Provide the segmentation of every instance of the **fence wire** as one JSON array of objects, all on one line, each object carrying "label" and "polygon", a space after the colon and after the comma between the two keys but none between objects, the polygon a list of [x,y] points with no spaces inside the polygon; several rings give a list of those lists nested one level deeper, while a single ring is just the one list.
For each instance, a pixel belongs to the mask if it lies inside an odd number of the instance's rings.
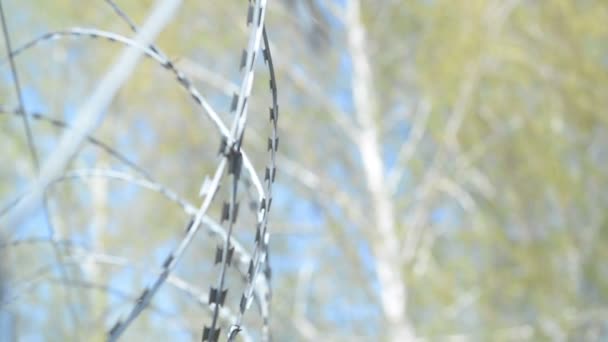
[{"label": "fence wire", "polygon": [[[185,90],[221,135],[219,153],[221,157],[212,175],[204,178],[200,191],[201,203],[197,206],[154,178],[150,172],[125,156],[121,151],[94,136],[94,130],[77,132],[89,144],[109,155],[126,168],[126,172],[109,169],[76,169],[63,171],[60,176],[50,178],[42,191],[46,194],[47,189],[60,182],[84,180],[97,177],[127,183],[158,194],[179,206],[190,218],[177,247],[168,254],[155,274],[154,280],[137,295],[118,293],[125,298],[132,298],[132,307],[125,316],[118,319],[107,331],[106,341],[117,341],[148,306],[166,281],[180,289],[211,311],[210,322],[201,322],[200,338],[204,341],[216,342],[224,335],[226,341],[233,341],[239,334],[245,342],[252,340],[251,327],[244,327],[243,318],[253,302],[257,303],[259,315],[263,322],[260,334],[262,341],[271,341],[270,327],[271,273],[269,258],[269,212],[271,208],[273,186],[276,176],[276,157],[279,141],[277,126],[279,114],[277,84],[265,21],[267,0],[249,0],[245,11],[248,34],[247,44],[241,53],[239,91],[234,94],[230,106],[233,118],[229,127],[186,74],[179,70],[159,46],[93,27],[74,27],[45,33],[14,48],[10,45],[10,33],[0,1],[4,38],[8,56],[0,65],[10,64],[16,94],[19,100],[18,108],[11,108],[5,103],[0,103],[0,115],[18,117],[23,121],[30,153],[37,172],[41,172],[33,134],[30,127],[33,121],[45,122],[66,132],[80,129],[67,122],[54,118],[51,114],[28,110],[24,103],[15,60],[24,52],[40,44],[65,38],[102,39],[128,47],[151,59],[175,77],[176,84]],[[248,112],[256,70],[255,65],[260,53],[267,67],[271,102],[269,108],[269,133],[267,147],[268,159],[261,179],[245,149],[243,138],[249,121],[258,119],[257,115],[252,118]],[[213,259],[208,261],[217,265],[217,280],[205,294],[195,286],[174,275],[176,267],[201,227],[218,242]],[[56,251],[56,262],[61,268],[70,262],[63,259],[59,248],[79,249],[79,253],[124,267],[133,266],[132,262],[122,258],[80,249],[71,240],[57,240],[51,230],[48,238],[9,238],[0,248],[11,248],[39,243],[49,243]],[[254,239],[249,245],[237,240],[234,234],[238,220],[240,192],[250,196],[254,189],[254,205],[249,206],[255,213]],[[112,0],[104,0],[119,20],[126,24],[134,34],[139,35],[141,30],[131,16]],[[54,279],[67,287],[80,287],[117,292],[110,287],[69,278],[68,272],[61,272],[61,279]],[[9,203],[0,208],[0,218],[12,215],[33,191],[29,189],[22,193],[13,195]],[[222,183],[228,191],[227,198],[221,204],[221,217],[216,221],[207,214],[210,207],[219,200],[218,192]],[[230,266],[235,267],[243,282],[242,294],[229,294],[229,290],[238,284],[231,284],[226,276]],[[228,295],[240,296],[238,307],[234,309],[226,307],[226,299]],[[6,298],[18,299],[22,292],[9,289]],[[32,285],[40,279],[39,275],[32,280]],[[153,310],[163,312],[159,307],[154,306]],[[222,335],[221,327],[226,327],[226,332]]]}]

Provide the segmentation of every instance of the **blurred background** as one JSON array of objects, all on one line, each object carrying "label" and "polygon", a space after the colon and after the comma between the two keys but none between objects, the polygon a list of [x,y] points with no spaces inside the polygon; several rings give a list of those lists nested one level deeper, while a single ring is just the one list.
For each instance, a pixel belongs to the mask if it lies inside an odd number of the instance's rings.
[{"label": "blurred background", "polygon": [[[272,274],[272,332],[275,341],[523,341],[599,341],[608,339],[608,17],[608,2],[604,0],[411,0],[271,0],[265,17],[277,78],[280,108],[277,173],[269,224]],[[80,170],[81,175],[57,181],[47,191],[48,210],[38,209],[19,227],[1,227],[0,341],[97,341],[131,307],[139,292],[154,279],[165,256],[178,244],[190,216],[164,196],[120,178],[138,172],[89,140],[65,172]],[[113,101],[94,136],[194,206],[200,206],[199,188],[205,176],[211,174],[218,162],[219,134],[204,112],[177,83],[174,76],[151,59],[144,59]],[[124,46],[102,39],[69,36],[37,44],[15,57],[27,113],[32,113],[31,130],[41,161],[53,151],[64,129],[49,120],[69,122]],[[186,1],[155,43],[185,73],[226,122],[231,122],[230,101],[240,82],[239,62],[247,40],[247,1]],[[134,34],[105,1],[2,0],[13,50],[45,33],[76,27],[97,28],[130,37]],[[6,208],[16,200],[35,176],[9,66],[6,45],[2,44],[0,70],[0,206]],[[199,341],[203,325],[208,324],[210,309],[176,286],[167,283],[123,338],[130,341]],[[261,178],[268,158],[266,138],[270,132],[268,70],[259,59],[244,144]],[[213,259],[218,240],[201,230],[174,275],[204,293],[218,276]],[[255,212],[242,210],[234,235],[250,251],[254,248]],[[155,3],[151,0],[116,0],[117,4],[140,25]],[[237,272],[229,272],[227,306],[236,312],[243,285]],[[254,304],[244,319],[251,339],[260,339],[261,318]],[[246,178],[238,198],[245,204],[254,196]],[[219,221],[221,207],[219,198],[208,213]],[[92,170],[111,171],[122,177],[96,177]],[[226,198],[228,186],[217,196]]]}]

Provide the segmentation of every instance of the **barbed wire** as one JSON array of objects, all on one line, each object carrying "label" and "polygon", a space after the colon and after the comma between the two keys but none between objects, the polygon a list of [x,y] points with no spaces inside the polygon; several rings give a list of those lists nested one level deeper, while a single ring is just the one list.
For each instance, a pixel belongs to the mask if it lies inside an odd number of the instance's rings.
[{"label": "barbed wire", "polygon": [[[0,243],[0,248],[10,248],[43,244],[50,244],[60,246],[73,251],[73,259],[69,262],[78,265],[80,260],[111,266],[133,269],[143,272],[148,272],[147,267],[140,263],[136,263],[124,257],[98,252],[85,247],[72,240],[52,240],[48,238],[34,237],[29,238],[22,238]],[[178,276],[172,275],[167,278],[167,283],[189,297],[194,299],[201,307],[211,311],[208,300],[208,294],[197,288],[189,282]],[[53,266],[50,264],[40,268],[35,272],[33,277],[34,281],[28,281],[20,292],[23,292],[32,287],[35,287],[38,282],[42,280],[47,281],[46,275]],[[219,318],[224,326],[229,326],[236,318],[235,314],[228,308],[222,308]],[[84,283],[88,284],[92,287],[107,287],[107,286],[79,279],[71,279],[67,284],[76,283]],[[0,307],[18,299],[20,295],[19,293],[8,294],[7,299],[0,302]],[[253,340],[249,334],[247,328],[243,327],[244,336],[242,340],[249,341]],[[127,295],[123,293],[121,296],[126,296],[134,301],[138,298],[132,294]],[[155,311],[161,311],[161,307],[149,305]],[[71,178],[67,176],[64,180]]]},{"label": "barbed wire", "polygon": [[[105,39],[111,42],[116,42],[139,49],[143,53],[157,62],[166,70],[174,74],[180,86],[185,89],[194,100],[205,112],[215,125],[224,139],[229,139],[230,131],[213,108],[201,94],[190,79],[183,73],[167,58],[162,55],[155,52],[149,47],[143,46],[131,39],[115,33],[92,28],[75,27],[62,30],[45,33],[33,39],[12,51],[11,56],[16,56],[33,47],[45,41],[55,40],[66,37],[76,37],[96,39]],[[264,192],[262,184],[246,152],[242,151],[243,164],[248,172],[248,174],[254,185],[260,199],[264,196]],[[153,48],[158,51],[157,47]]]},{"label": "barbed wire", "polygon": [[[247,120],[248,101],[251,94],[255,74],[254,69],[257,53],[262,45],[262,37],[266,4],[266,0],[257,0],[248,2],[247,24],[250,28],[248,47],[242,53],[240,65],[243,74],[239,93],[234,95],[231,108],[235,113],[231,134],[234,140],[231,144],[223,137],[220,147],[220,151],[228,161],[230,165],[228,172],[232,175],[232,186],[229,201],[223,203],[221,221],[226,222],[228,237],[224,242],[223,246],[218,247],[215,262],[220,268],[217,286],[210,289],[210,301],[216,305],[210,326],[204,326],[202,341],[217,342],[220,335],[220,329],[216,328],[219,309],[224,304],[228,289],[224,288],[226,268],[231,262],[232,247],[229,241],[237,219],[239,204],[237,200],[237,195],[242,163],[241,146]],[[239,305],[239,316],[228,332],[228,341],[232,341],[241,329],[241,317],[250,304],[250,292],[244,292]],[[259,260],[255,259],[260,241],[256,239],[256,247],[249,267],[246,288],[252,287],[256,279],[253,267],[259,267]],[[258,218],[266,211],[265,204],[268,198],[267,194],[263,194],[260,204],[261,213]],[[262,313],[264,321],[264,332],[268,323],[268,319],[263,308]],[[264,298],[266,303],[271,298],[268,292],[268,298]],[[267,335],[262,337],[267,340]]]},{"label": "barbed wire", "polygon": [[[46,187],[65,180],[99,177],[118,180],[156,192],[178,205],[191,218],[177,247],[165,258],[159,271],[151,286],[147,287],[137,296],[131,309],[125,317],[116,321],[109,330],[106,337],[108,341],[116,341],[148,305],[165,281],[175,278],[172,274],[179,261],[201,226],[207,227],[207,232],[222,242],[216,249],[214,263],[220,266],[216,285],[211,287],[206,301],[197,296],[198,301],[207,305],[212,311],[211,322],[202,329],[202,341],[218,341],[220,334],[219,321],[229,287],[226,277],[228,267],[235,264],[245,283],[237,313],[232,316],[230,328],[226,336],[228,341],[233,341],[239,332],[243,333],[247,330],[241,321],[254,299],[258,304],[263,322],[262,337],[264,341],[270,341],[270,282],[268,214],[272,203],[272,187],[276,174],[276,153],[278,146],[277,120],[278,116],[277,84],[265,24],[266,0],[248,0],[247,23],[249,30],[248,44],[242,53],[240,67],[243,72],[238,93],[234,94],[230,108],[234,115],[229,129],[187,76],[153,43],[143,44],[119,34],[92,28],[76,27],[45,33],[12,50],[8,48],[8,59],[10,63],[23,52],[43,42],[69,37],[84,38],[99,38],[137,49],[141,53],[155,61],[164,69],[172,73],[180,87],[184,88],[215,126],[221,135],[220,152],[221,157],[212,176],[204,179],[200,193],[202,200],[198,208],[164,185],[154,180],[150,173],[114,148],[84,131],[84,139],[115,158],[139,176],[114,170],[100,169],[82,169],[65,172],[60,177],[50,180]],[[253,164],[243,148],[243,138],[248,120],[248,109],[255,76],[255,63],[260,51],[270,73],[270,92],[272,99],[270,110],[271,133],[268,142],[269,159],[264,170],[264,186],[258,176]],[[255,241],[251,253],[233,237],[239,207],[238,196],[240,183],[246,184],[248,197],[251,184],[257,194],[257,203],[250,207],[256,211]],[[38,112],[27,112],[22,104],[16,109],[9,109],[0,103],[0,112],[23,117],[26,122],[30,119],[44,121],[63,129],[71,129],[69,124]],[[220,224],[207,216],[207,211],[214,202],[225,172],[229,177],[229,197],[222,205]],[[139,27],[113,0],[104,0],[121,20],[125,22],[133,32],[139,34]],[[13,210],[15,204],[21,201],[22,195],[0,211],[0,217]],[[242,178],[241,171],[244,166],[248,179]],[[58,242],[51,237],[48,242],[54,244]],[[246,334],[244,340],[251,340],[250,335]],[[15,246],[12,242],[2,246]]]},{"label": "barbed wire", "polygon": [[[265,266],[264,275],[267,282],[270,283],[271,275],[271,270],[268,258],[269,244],[270,237],[268,231],[268,214],[270,210],[272,202],[272,186],[276,177],[276,152],[278,148],[278,134],[277,127],[279,111],[275,76],[270,47],[265,27],[263,27],[263,41],[264,45],[263,52],[264,59],[269,69],[270,80],[269,84],[272,98],[272,105],[269,110],[270,115],[269,119],[271,123],[271,135],[268,139],[267,149],[270,153],[268,165],[265,169],[266,197],[259,207],[260,213],[256,227],[255,244],[252,263],[249,268],[248,283],[243,295],[239,306],[240,310],[235,324],[232,329],[232,332],[238,332],[242,319],[252,295],[254,282],[261,268]],[[263,334],[263,340],[270,340],[270,324],[268,315],[264,315]],[[232,341],[237,333],[231,333],[228,341]],[[266,302],[270,303],[271,292],[269,292]]]},{"label": "barbed wire", "polygon": [[[125,166],[139,174],[146,179],[152,179],[152,176],[145,169],[117,150],[106,143],[91,135],[87,135],[86,138],[87,142],[105,152],[109,155],[115,158]],[[39,111],[28,111],[22,112],[17,109],[10,109],[6,106],[0,104],[0,115],[7,114],[19,116],[26,115],[35,120],[46,122],[61,129],[73,129],[68,122],[52,117]],[[5,209],[0,210],[0,215],[1,215]]]}]

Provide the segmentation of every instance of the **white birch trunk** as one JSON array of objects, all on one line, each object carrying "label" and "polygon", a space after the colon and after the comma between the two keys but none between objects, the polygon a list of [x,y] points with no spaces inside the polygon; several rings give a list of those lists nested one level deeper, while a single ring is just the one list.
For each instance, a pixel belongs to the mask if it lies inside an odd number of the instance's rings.
[{"label": "white birch trunk", "polygon": [[391,341],[411,341],[415,339],[415,334],[407,316],[407,291],[399,249],[399,239],[396,231],[394,209],[390,191],[386,188],[385,175],[385,170],[376,119],[378,109],[376,96],[373,87],[373,80],[369,57],[366,53],[365,38],[365,30],[360,17],[360,5],[358,0],[350,0],[347,5],[347,13],[345,17],[349,48],[352,60],[352,92],[359,129],[358,149],[362,160],[367,189],[370,195],[373,224],[372,229],[377,229],[379,239],[372,241],[377,275],[381,288],[380,298],[383,311],[389,325],[390,337]]}]

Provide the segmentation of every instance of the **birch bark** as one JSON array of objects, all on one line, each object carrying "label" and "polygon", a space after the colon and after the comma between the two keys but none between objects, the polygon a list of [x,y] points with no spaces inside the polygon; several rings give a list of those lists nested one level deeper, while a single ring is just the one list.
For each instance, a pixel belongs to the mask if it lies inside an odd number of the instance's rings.
[{"label": "birch bark", "polygon": [[385,167],[382,156],[382,148],[378,133],[378,127],[376,117],[378,113],[378,101],[373,86],[373,76],[369,57],[366,52],[365,28],[361,20],[360,9],[360,4],[358,0],[350,0],[347,5],[345,20],[349,51],[352,63],[352,77],[351,84],[355,110],[355,114],[359,129],[357,145],[363,166],[367,188],[371,201],[370,207],[373,212],[373,229],[377,229],[379,238],[371,242],[374,253],[376,273],[381,287],[380,295],[382,308],[388,324],[390,333],[390,341],[411,341],[415,339],[415,332],[406,314],[407,300],[407,291],[403,271],[403,266],[399,256],[399,241],[396,230],[394,208],[391,193],[386,187],[385,176]]}]

